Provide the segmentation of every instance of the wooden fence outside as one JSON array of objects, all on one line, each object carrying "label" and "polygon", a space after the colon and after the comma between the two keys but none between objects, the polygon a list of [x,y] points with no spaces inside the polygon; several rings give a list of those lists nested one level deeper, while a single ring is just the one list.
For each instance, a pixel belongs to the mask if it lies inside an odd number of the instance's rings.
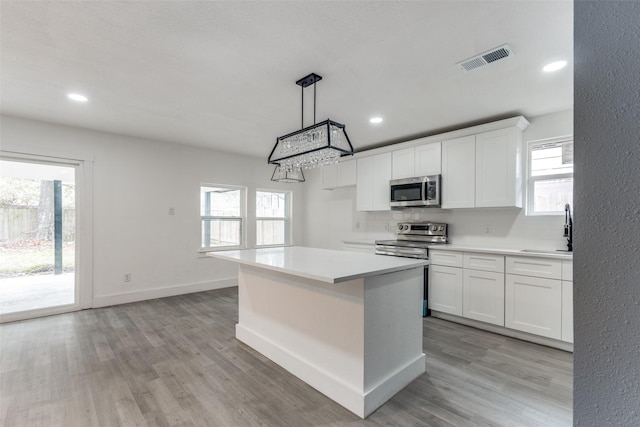
[{"label": "wooden fence outside", "polygon": [[[34,238],[37,227],[37,217],[38,209],[35,207],[0,207],[0,240],[4,241],[25,240],[29,240]],[[75,209],[63,209],[63,241],[73,241],[75,236]]]}]

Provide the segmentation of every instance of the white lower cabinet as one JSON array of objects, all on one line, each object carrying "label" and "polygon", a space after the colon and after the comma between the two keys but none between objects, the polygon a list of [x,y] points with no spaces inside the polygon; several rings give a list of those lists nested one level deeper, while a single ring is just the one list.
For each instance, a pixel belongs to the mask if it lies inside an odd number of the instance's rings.
[{"label": "white lower cabinet", "polygon": [[562,333],[561,331],[562,341],[573,343],[574,342],[573,335],[573,281],[563,281],[562,282]]},{"label": "white lower cabinet", "polygon": [[429,266],[429,286],[428,301],[430,309],[446,313],[462,316],[463,312],[463,277],[461,268],[436,265]]},{"label": "white lower cabinet", "polygon": [[441,250],[429,250],[430,263],[429,272],[429,306],[432,310],[557,340],[573,343],[573,298],[572,261],[540,257],[515,256],[490,253]]},{"label": "white lower cabinet", "polygon": [[501,326],[505,325],[504,309],[505,299],[505,275],[502,273],[465,269],[463,271],[463,317],[493,324]]},{"label": "white lower cabinet", "polygon": [[562,336],[562,281],[559,280],[510,274],[506,274],[505,283],[505,326],[512,329],[560,340]]}]

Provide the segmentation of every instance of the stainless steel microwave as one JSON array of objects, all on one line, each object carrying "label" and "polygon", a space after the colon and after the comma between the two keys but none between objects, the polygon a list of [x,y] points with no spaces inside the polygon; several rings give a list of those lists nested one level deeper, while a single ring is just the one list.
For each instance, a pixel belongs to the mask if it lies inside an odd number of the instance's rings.
[{"label": "stainless steel microwave", "polygon": [[421,177],[393,180],[390,181],[390,207],[393,209],[400,209],[410,207],[440,207],[441,199],[440,195],[441,179],[441,175],[434,175]]}]

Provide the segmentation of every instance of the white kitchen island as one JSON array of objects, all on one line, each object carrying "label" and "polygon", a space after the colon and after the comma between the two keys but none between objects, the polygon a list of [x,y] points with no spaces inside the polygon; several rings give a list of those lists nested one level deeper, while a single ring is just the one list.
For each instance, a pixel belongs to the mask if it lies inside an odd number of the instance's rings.
[{"label": "white kitchen island", "polygon": [[425,371],[425,357],[422,351],[422,316],[423,268],[427,261],[361,253],[300,247],[271,248],[210,252],[209,256],[239,263],[239,319],[236,328],[236,337],[363,419]]}]

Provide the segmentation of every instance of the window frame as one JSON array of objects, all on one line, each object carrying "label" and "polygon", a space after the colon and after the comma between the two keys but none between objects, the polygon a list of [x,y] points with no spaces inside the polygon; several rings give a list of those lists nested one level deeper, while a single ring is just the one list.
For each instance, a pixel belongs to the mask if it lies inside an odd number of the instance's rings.
[{"label": "window frame", "polygon": [[566,135],[558,137],[528,141],[526,147],[526,216],[559,216],[565,214],[564,210],[554,211],[542,211],[538,212],[534,211],[535,199],[535,186],[536,182],[558,179],[571,179],[573,184],[575,170],[570,173],[563,173],[535,176],[532,175],[532,146],[548,144],[557,144],[570,142],[574,143],[573,135]]},{"label": "window frame", "polygon": [[[257,188],[255,194],[256,200],[255,237],[255,244],[256,248],[280,247],[291,246],[292,244],[292,212],[293,208],[292,205],[293,193],[289,190]],[[259,192],[270,193],[280,193],[285,195],[285,217],[263,217],[257,215],[257,196]],[[280,220],[284,222],[284,243],[280,244],[258,244],[258,222],[262,220]]]},{"label": "window frame", "polygon": [[[199,189],[201,194],[203,188],[222,188],[234,191],[240,191],[240,216],[229,216],[207,215],[202,215],[202,201],[200,201],[200,243],[201,243],[199,252],[210,252],[237,249],[242,249],[246,248],[247,222],[247,195],[248,191],[247,187],[234,185],[207,183],[200,183]],[[240,243],[237,245],[232,245],[209,247],[201,246],[204,241],[203,222],[205,220],[212,220],[235,221],[240,222]]]}]

